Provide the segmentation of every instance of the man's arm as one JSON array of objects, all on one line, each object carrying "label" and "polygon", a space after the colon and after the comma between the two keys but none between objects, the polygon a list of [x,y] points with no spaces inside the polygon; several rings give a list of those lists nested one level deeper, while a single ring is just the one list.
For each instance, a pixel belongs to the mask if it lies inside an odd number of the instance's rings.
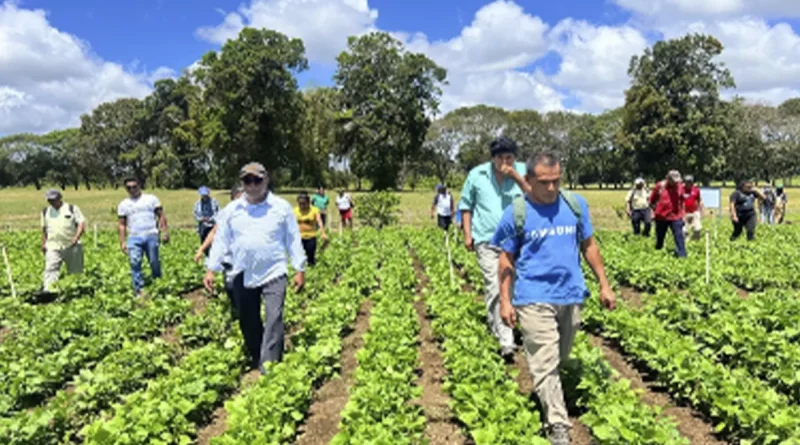
[{"label": "man's arm", "polygon": [[86,221],[82,213],[79,208],[75,207],[74,209],[74,213],[73,217],[78,223],[76,235],[73,237],[72,242],[73,245],[77,244],[80,240],[82,236],[85,232],[86,226]]},{"label": "man's arm", "polygon": [[317,225],[319,226],[321,233],[323,239],[327,239],[327,235],[325,226],[320,212],[316,212],[315,216],[316,216]]},{"label": "man's arm", "polygon": [[167,221],[163,207],[159,207],[155,209],[155,212],[158,218],[159,224],[159,229],[163,232],[168,232],[168,226]]},{"label": "man's arm", "polygon": [[465,244],[468,250],[472,250],[473,246],[471,216],[471,210],[462,210],[462,220],[465,236],[464,235]]},{"label": "man's arm", "polygon": [[506,325],[513,328],[516,324],[516,314],[511,303],[511,287],[513,282],[514,272],[514,260],[513,255],[505,251],[501,251],[499,259],[499,264],[498,269],[500,293],[499,299],[500,309],[500,316]]},{"label": "man's arm", "polygon": [[42,227],[42,239],[41,248],[43,253],[46,252],[47,231],[47,229],[46,227]]},{"label": "man's arm", "polygon": [[123,215],[119,215],[119,221],[118,225],[119,239],[120,247],[123,252],[127,254],[126,236],[127,222],[127,217]]},{"label": "man's arm", "polygon": [[600,293],[599,297],[602,304],[609,309],[613,310],[616,306],[616,298],[608,281],[599,247],[594,236],[591,236],[581,243],[581,249],[584,257],[592,270],[600,285]]},{"label": "man's arm", "polygon": [[626,212],[629,217],[632,213],[632,207],[631,202],[633,194],[633,191],[629,191],[628,195],[626,197]]},{"label": "man's arm", "polygon": [[512,164],[512,166],[506,165],[501,166],[501,172],[507,177],[511,178],[520,188],[525,195],[531,193],[531,187],[520,173],[516,169]]}]

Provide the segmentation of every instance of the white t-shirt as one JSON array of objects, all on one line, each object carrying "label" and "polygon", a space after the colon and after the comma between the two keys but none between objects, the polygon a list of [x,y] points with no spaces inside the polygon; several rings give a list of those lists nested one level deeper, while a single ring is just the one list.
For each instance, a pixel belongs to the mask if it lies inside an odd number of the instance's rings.
[{"label": "white t-shirt", "polygon": [[336,202],[337,208],[341,211],[345,211],[350,209],[351,207],[351,199],[349,194],[343,194],[345,195],[337,196],[336,198]]},{"label": "white t-shirt", "polygon": [[157,222],[155,212],[156,208],[161,207],[161,203],[156,196],[148,194],[142,194],[138,199],[125,198],[118,206],[118,216],[127,218],[127,223],[129,235],[134,236],[142,236],[158,234]]},{"label": "white t-shirt", "polygon": [[452,208],[453,200],[452,196],[449,192],[444,195],[437,193],[434,199],[434,203],[437,208],[437,214],[444,217],[452,216]]}]

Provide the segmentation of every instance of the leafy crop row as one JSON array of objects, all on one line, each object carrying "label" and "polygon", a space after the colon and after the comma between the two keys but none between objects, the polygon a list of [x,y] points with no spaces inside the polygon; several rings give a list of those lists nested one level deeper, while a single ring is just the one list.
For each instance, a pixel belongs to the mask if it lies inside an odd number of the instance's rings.
[{"label": "leafy crop row", "polygon": [[359,232],[359,244],[354,253],[344,248],[330,261],[348,266],[337,282],[335,275],[325,279],[320,277],[319,283],[326,283],[321,289],[320,295],[307,307],[300,329],[293,338],[294,350],[286,354],[282,362],[269,367],[267,376],[243,391],[224,405],[228,413],[226,433],[211,440],[216,445],[255,444],[280,444],[291,442],[296,434],[297,425],[304,419],[311,402],[314,387],[334,374],[338,366],[341,352],[341,334],[355,319],[362,300],[376,285],[376,269],[381,256],[376,247],[379,238],[376,232],[365,230]]},{"label": "leafy crop row", "polygon": [[433,318],[432,325],[435,335],[441,342],[444,365],[448,372],[443,388],[452,398],[451,406],[455,415],[465,426],[469,434],[477,445],[548,444],[539,434],[541,427],[538,413],[527,398],[520,393],[518,385],[507,375],[503,359],[497,354],[496,342],[485,326],[485,306],[474,301],[472,296],[461,291],[462,279],[456,275],[456,283],[451,286],[446,254],[442,255],[441,231],[407,231],[409,244],[421,262],[430,281],[430,287],[426,291],[425,301]]},{"label": "leafy crop row", "polygon": [[[404,255],[390,255],[385,259],[379,274],[381,289],[370,296],[375,303],[370,314],[369,330],[364,336],[364,347],[357,353],[358,367],[355,373],[355,384],[351,389],[349,399],[341,415],[340,430],[331,443],[336,445],[373,443],[412,444],[422,444],[425,425],[425,419],[421,407],[410,402],[421,395],[421,389],[413,384],[417,377],[415,371],[418,367],[418,343],[419,321],[413,308],[415,276],[411,259]],[[397,231],[383,230],[382,249],[386,251],[397,252],[406,248]]]}]

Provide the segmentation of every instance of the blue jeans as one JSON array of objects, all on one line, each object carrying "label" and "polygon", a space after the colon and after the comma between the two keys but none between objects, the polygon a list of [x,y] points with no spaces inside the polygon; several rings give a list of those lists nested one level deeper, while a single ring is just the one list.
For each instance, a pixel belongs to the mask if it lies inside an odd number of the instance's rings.
[{"label": "blue jeans", "polygon": [[666,235],[668,230],[671,230],[673,235],[677,256],[682,258],[687,256],[685,241],[683,230],[683,220],[669,221],[662,221],[656,220],[656,250],[660,250],[663,248]]},{"label": "blue jeans", "polygon": [[161,267],[159,257],[159,239],[158,235],[150,235],[146,236],[130,236],[127,241],[128,252],[132,275],[133,289],[138,293],[144,288],[144,277],[142,273],[142,256],[146,256],[150,265],[152,279],[156,279],[161,277]]},{"label": "blue jeans", "polygon": [[774,224],[774,205],[761,205],[761,222],[766,223],[770,225]]}]

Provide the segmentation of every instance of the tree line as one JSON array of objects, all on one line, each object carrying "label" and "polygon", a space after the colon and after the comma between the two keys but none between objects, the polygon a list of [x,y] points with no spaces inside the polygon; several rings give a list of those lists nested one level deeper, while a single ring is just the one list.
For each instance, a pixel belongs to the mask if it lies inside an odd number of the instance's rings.
[{"label": "tree line", "polygon": [[198,64],[176,79],[158,80],[152,93],[143,99],[125,98],[103,104],[81,117],[81,126],[42,135],[16,134],[0,138],[0,187],[54,184],[63,188],[117,187],[123,178],[133,176],[149,187],[178,188],[199,186],[227,187],[241,165],[255,159],[269,168],[277,185],[340,187],[346,185],[384,190],[438,182],[457,185],[469,169],[489,159],[488,141],[502,134],[517,140],[523,157],[546,148],[561,153],[568,186],[618,187],[638,176],[659,180],[669,167],[694,174],[699,182],[788,178],[800,174],[800,99],[791,99],[776,107],[723,98],[721,92],[736,86],[732,74],[717,59],[724,47],[712,36],[695,34],[657,43],[632,59],[628,70],[631,80],[623,106],[597,115],[568,112],[511,111],[484,105],[464,107],[439,116],[439,104],[447,72],[424,55],[407,51],[401,42],[382,32],[349,38],[347,47],[338,57],[333,86],[300,90],[296,75],[308,68],[303,42],[274,31],[247,28],[217,51],[206,53]]}]

